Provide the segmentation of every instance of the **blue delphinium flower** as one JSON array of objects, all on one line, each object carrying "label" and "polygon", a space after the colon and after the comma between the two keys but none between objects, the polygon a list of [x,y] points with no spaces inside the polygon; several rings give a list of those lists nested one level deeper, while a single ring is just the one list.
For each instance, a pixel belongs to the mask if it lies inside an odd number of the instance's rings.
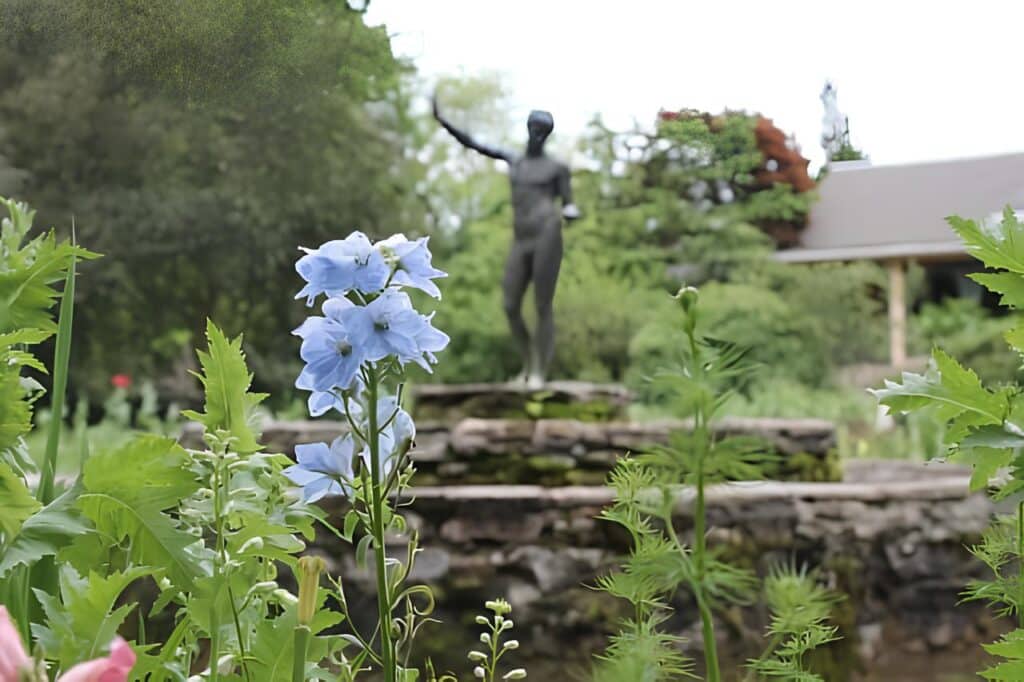
[{"label": "blue delphinium flower", "polygon": [[357,343],[337,316],[344,307],[355,307],[345,299],[330,299],[324,307],[326,317],[310,317],[292,333],[303,338],[300,356],[306,364],[296,381],[296,387],[302,389],[323,392],[333,389],[349,389],[354,382],[361,366],[366,357],[363,346]]},{"label": "blue delphinium flower", "polygon": [[382,250],[388,260],[393,261],[395,268],[392,280],[395,285],[412,287],[423,291],[434,298],[440,299],[441,292],[432,280],[447,277],[446,273],[432,266],[427,236],[410,242],[402,233],[379,242],[376,246]]},{"label": "blue delphinium flower", "polygon": [[377,293],[384,288],[391,274],[391,268],[380,251],[374,247],[368,238],[362,232],[354,232],[345,239],[328,241],[317,250],[303,249],[307,253],[296,262],[296,270],[307,283],[295,298],[307,297],[307,305],[312,306],[317,296],[325,292],[329,296],[343,296],[354,289],[366,294]]},{"label": "blue delphinium flower", "polygon": [[352,491],[350,483],[353,477],[353,461],[355,454],[356,443],[352,435],[344,435],[334,440],[330,446],[325,443],[300,444],[295,447],[297,463],[285,469],[283,473],[296,484],[303,487],[303,497],[305,501],[311,503],[329,495],[350,495]]},{"label": "blue delphinium flower", "polygon": [[398,290],[389,288],[365,306],[352,306],[340,312],[340,318],[348,331],[353,344],[359,347],[366,360],[376,361],[395,354],[403,363],[422,355],[416,337],[423,333],[424,317],[415,311],[407,294]]},{"label": "blue delphinium flower", "polygon": [[344,403],[342,398],[332,391],[314,391],[310,395],[307,402],[308,409],[311,416],[316,417],[323,415],[332,409],[335,409],[344,414]]},{"label": "blue delphinium flower", "polygon": [[451,339],[448,335],[432,326],[433,312],[428,316],[421,315],[423,323],[416,335],[416,342],[418,346],[419,356],[412,359],[427,371],[432,372],[430,365],[437,362],[435,354],[445,349]]}]

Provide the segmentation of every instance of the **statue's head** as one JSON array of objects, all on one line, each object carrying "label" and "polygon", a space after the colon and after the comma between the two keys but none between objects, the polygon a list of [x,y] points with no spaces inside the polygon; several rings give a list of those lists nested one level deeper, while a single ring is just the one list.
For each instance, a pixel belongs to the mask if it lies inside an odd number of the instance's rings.
[{"label": "statue's head", "polygon": [[529,137],[528,140],[528,151],[534,153],[539,153],[548,137],[553,129],[553,117],[548,111],[532,110],[528,116],[527,125]]}]

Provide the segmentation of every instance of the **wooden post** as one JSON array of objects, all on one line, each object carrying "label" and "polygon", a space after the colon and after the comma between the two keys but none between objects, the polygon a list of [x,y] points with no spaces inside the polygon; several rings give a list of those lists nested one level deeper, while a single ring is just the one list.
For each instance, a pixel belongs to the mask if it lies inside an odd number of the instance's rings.
[{"label": "wooden post", "polygon": [[907,357],[906,324],[906,286],[905,279],[906,263],[903,259],[887,261],[886,265],[889,279],[888,298],[890,364],[895,367],[901,367],[905,365]]}]

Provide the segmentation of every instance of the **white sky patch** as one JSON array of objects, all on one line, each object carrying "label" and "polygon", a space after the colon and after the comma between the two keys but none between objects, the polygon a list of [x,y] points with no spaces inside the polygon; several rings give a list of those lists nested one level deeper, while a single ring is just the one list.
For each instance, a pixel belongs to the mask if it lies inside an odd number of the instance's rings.
[{"label": "white sky patch", "polygon": [[760,112],[795,137],[815,168],[824,160],[819,141],[823,108],[818,96],[827,78],[836,83],[840,110],[849,117],[853,144],[868,153],[874,163],[883,164],[1024,151],[1024,78],[1020,66],[1024,52],[1024,4],[1013,0],[863,0],[844,2],[833,0],[720,0],[700,2],[673,0],[373,0],[367,17],[370,24],[386,24],[397,53],[412,58],[424,77],[494,70],[506,73],[518,116],[523,119],[531,108],[551,110],[559,147],[580,133],[596,112],[614,129],[651,124],[658,109],[693,108],[715,112],[728,108]]}]

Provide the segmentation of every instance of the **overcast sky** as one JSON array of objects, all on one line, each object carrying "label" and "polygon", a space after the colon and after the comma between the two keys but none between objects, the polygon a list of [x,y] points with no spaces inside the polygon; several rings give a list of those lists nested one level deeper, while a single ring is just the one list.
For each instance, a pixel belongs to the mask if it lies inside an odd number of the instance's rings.
[{"label": "overcast sky", "polygon": [[520,116],[537,107],[553,112],[558,137],[577,135],[595,112],[614,128],[628,128],[635,121],[649,125],[658,110],[689,107],[716,112],[726,107],[760,112],[795,137],[815,167],[824,158],[819,143],[823,110],[819,95],[826,78],[836,83],[840,110],[849,117],[853,143],[880,164],[1024,151],[1024,4],[1018,0],[925,1],[911,0],[699,0],[373,0],[367,21],[388,26],[397,53],[412,58],[424,76],[497,70],[505,74]]}]

